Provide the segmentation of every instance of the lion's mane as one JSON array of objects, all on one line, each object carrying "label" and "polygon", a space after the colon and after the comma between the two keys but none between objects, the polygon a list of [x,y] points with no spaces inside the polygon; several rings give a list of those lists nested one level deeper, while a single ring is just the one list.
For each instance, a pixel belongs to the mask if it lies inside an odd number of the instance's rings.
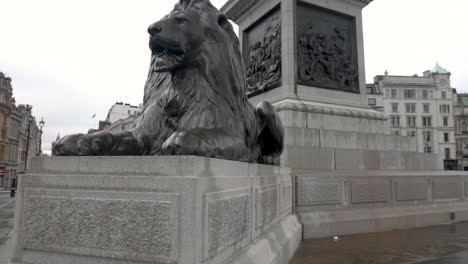
[{"label": "lion's mane", "polygon": [[[238,39],[230,23],[226,23],[224,33],[211,32],[209,25],[213,21],[204,21],[209,15],[200,18],[206,26],[205,33],[207,39],[198,52],[197,63],[190,72],[190,76],[179,76],[183,74],[173,75],[168,72],[156,72],[155,67],[156,56],[152,55],[148,77],[145,85],[143,113],[136,123],[136,129],[144,127],[147,123],[144,118],[161,118],[151,130],[159,131],[158,138],[151,149],[146,150],[152,154],[158,154],[161,145],[170,134],[177,129],[183,128],[227,126],[231,129],[244,134],[246,146],[254,148],[259,133],[258,128],[258,121],[253,107],[248,101],[246,94],[246,77]],[[205,106],[208,101],[210,106],[218,109],[211,114],[216,115],[219,109],[225,109],[232,114],[233,120],[222,120],[215,116],[207,117],[200,113],[206,109],[199,109]],[[154,137],[140,133],[136,133],[141,144],[147,146],[146,142],[155,142]],[[214,16],[220,15],[218,11],[212,6],[210,2],[206,1],[206,7],[203,11]],[[252,162],[258,155],[259,149],[252,152]],[[170,129],[166,133],[160,133],[166,125]],[[172,115],[179,116],[178,120],[171,120]],[[175,110],[179,113],[170,113]]]}]

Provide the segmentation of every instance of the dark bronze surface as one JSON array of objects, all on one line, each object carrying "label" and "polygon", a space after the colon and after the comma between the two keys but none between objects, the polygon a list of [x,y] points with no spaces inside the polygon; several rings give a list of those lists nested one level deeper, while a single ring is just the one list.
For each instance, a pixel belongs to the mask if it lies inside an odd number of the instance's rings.
[{"label": "dark bronze surface", "polygon": [[281,23],[279,7],[263,17],[256,23],[244,32],[244,51],[245,49],[244,58],[246,62],[248,96],[253,96],[276,87],[280,85],[281,81]]},{"label": "dark bronze surface", "polygon": [[268,164],[279,164],[279,158],[283,148],[283,127],[272,105],[266,102],[261,103],[255,109],[248,101],[246,93],[246,81],[238,39],[229,21],[207,0],[179,0],[173,11],[161,20],[151,25],[148,29],[152,54],[150,69],[145,89],[143,110],[131,131],[113,132],[102,131],[88,134],[77,134],[64,137],[55,144],[52,154],[62,156],[85,155],[194,155]]},{"label": "dark bronze surface", "polygon": [[355,21],[352,17],[308,4],[298,4],[297,15],[297,40],[298,56],[297,60],[298,68],[298,82],[305,85],[336,90],[359,93],[358,70],[356,40],[356,30]]}]

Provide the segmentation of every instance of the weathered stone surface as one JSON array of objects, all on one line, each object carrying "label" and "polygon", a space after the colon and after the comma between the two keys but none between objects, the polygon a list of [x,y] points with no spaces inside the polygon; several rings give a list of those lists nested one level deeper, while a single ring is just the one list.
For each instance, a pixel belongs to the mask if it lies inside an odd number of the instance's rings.
[{"label": "weathered stone surface", "polygon": [[434,199],[456,199],[460,198],[461,191],[459,181],[458,181],[454,179],[446,179],[448,180],[436,179],[438,180],[434,180],[433,187],[433,195]]},{"label": "weathered stone surface", "polygon": [[292,184],[288,184],[284,185],[281,185],[281,210],[280,208],[281,213],[283,213],[290,212],[293,206],[293,188]]},{"label": "weathered stone surface", "polygon": [[389,182],[387,181],[356,181],[351,183],[351,199],[352,203],[363,203],[382,202],[386,202],[390,199]]},{"label": "weathered stone surface", "polygon": [[251,209],[250,189],[244,189],[244,190],[230,191],[205,194],[206,203],[205,214],[205,228],[206,232],[205,237],[205,258],[213,257],[226,248],[227,248],[244,239],[249,238],[250,231]]},{"label": "weathered stone surface", "polygon": [[334,204],[338,204],[342,203],[343,197],[343,180],[339,179],[335,180],[325,180],[321,181],[312,179],[307,179],[307,177],[298,177],[298,205],[313,205]]},{"label": "weathered stone surface", "polygon": [[[134,195],[144,199],[133,199],[125,200],[112,198],[113,194],[102,192],[86,192],[91,196],[98,196],[102,198],[86,198],[85,192],[75,196],[73,191],[53,191],[27,190],[26,194],[24,222],[24,248],[47,251],[131,260],[170,263],[176,260],[177,218],[177,194],[158,194],[130,193],[122,195],[130,197]],[[163,199],[161,200],[142,200],[151,198]]]},{"label": "weathered stone surface", "polygon": [[261,228],[266,225],[272,222],[278,215],[278,185],[269,185],[256,188],[256,229]]},{"label": "weathered stone surface", "polygon": [[[240,255],[251,247],[257,248],[259,241],[268,241],[276,244],[275,249],[284,250],[290,255],[294,252],[297,226],[291,222],[287,230],[283,230],[283,223],[292,211],[292,178],[290,169],[265,165],[192,156],[150,157],[60,157],[38,158],[32,163],[34,174],[21,175],[19,179],[18,202],[16,221],[18,240],[12,262],[28,264],[110,264],[177,263],[185,264],[216,263],[236,263],[232,257]],[[282,257],[283,253],[277,252],[271,258]]]},{"label": "weathered stone surface", "polygon": [[413,181],[406,181],[402,180],[397,182],[395,186],[396,186],[396,200],[399,201],[407,201],[422,200],[426,200],[428,196],[428,186],[426,182],[424,181],[419,180]]}]

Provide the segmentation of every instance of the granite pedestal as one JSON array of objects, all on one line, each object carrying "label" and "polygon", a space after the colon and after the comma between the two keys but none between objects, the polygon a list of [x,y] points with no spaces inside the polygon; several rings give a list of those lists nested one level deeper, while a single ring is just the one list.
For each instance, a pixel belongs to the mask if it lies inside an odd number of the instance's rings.
[{"label": "granite pedestal", "polygon": [[190,156],[156,156],[152,157],[46,157],[32,159],[32,173],[20,176],[17,197],[16,223],[18,231],[12,263],[35,264],[59,264],[150,263],[285,263],[293,254],[301,239],[301,227],[296,216],[292,215],[293,201],[292,177],[289,168],[269,166]]},{"label": "granite pedestal", "polygon": [[316,238],[337,236],[350,234],[387,231],[397,229],[405,229],[458,222],[468,221],[468,176],[467,172],[449,171],[368,171],[317,171],[305,170],[296,172],[297,200],[296,209],[304,226],[304,238]]},{"label": "granite pedestal", "polygon": [[362,11],[372,0],[261,0],[257,1],[241,0],[230,0],[220,9],[239,26],[239,35],[247,73],[250,102],[254,105],[262,101],[269,101],[275,106],[285,128],[285,150],[281,158],[282,165],[293,169],[368,170],[439,170],[443,168],[442,158],[437,154],[417,154],[416,138],[390,135],[388,116],[370,108],[367,101],[364,56],[364,46],[362,24]]}]

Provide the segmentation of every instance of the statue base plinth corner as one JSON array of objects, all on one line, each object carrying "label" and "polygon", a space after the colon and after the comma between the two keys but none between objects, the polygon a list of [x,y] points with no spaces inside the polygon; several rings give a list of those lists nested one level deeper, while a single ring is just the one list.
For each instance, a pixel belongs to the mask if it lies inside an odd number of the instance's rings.
[{"label": "statue base plinth corner", "polygon": [[63,264],[74,263],[98,264],[109,263],[253,263],[277,263],[278,258],[290,259],[301,240],[302,229],[297,217],[292,214],[293,202],[293,189],[291,172],[288,168],[190,156],[153,156],[147,157],[42,157],[33,159],[31,173],[19,177],[19,187],[17,199],[16,226],[17,233],[12,263],[44,264],[57,263]]}]

